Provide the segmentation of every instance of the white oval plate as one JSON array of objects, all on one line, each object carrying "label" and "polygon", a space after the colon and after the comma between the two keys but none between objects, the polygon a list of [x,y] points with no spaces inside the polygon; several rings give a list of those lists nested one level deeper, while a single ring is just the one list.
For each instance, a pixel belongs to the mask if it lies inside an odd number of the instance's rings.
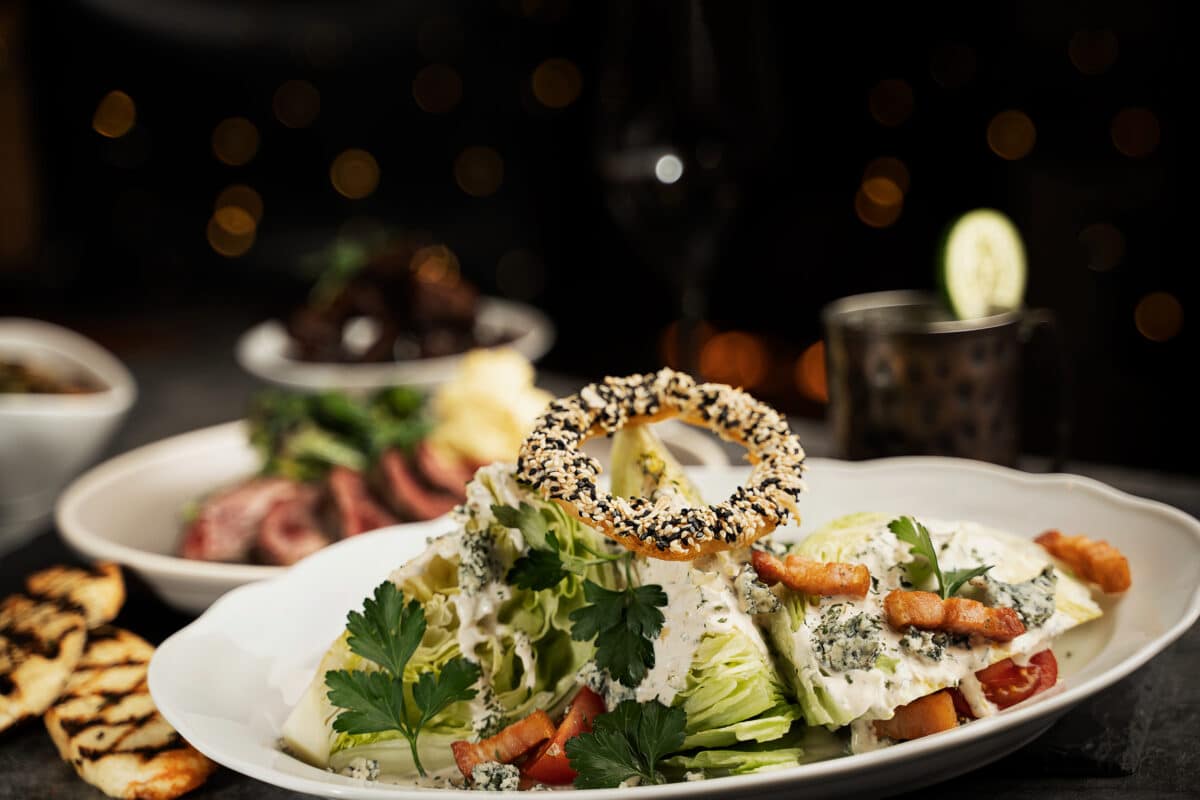
[{"label": "white oval plate", "polygon": [[[854,464],[811,458],[810,493],[801,500],[806,531],[844,513],[868,510],[968,519],[1032,536],[1051,526],[1107,538],[1129,556],[1134,588],[1118,601],[1105,600],[1106,617],[1068,633],[1060,650],[1063,679],[1055,689],[998,715],[944,733],[873,752],[761,774],[634,789],[584,791],[585,797],[825,797],[852,794],[889,794],[949,778],[1000,757],[1030,741],[1074,705],[1132,672],[1181,635],[1200,615],[1200,522],[1171,507],[1129,496],[1089,479],[1063,475],[1032,475],[961,459],[904,458]],[[149,686],[158,708],[188,741],[215,761],[254,778],[294,791],[327,797],[404,800],[428,799],[431,791],[462,800],[481,796],[458,790],[421,790],[363,782],[313,768],[277,750],[280,726],[310,680],[321,655],[344,626],[345,617],[390,571],[425,547],[425,537],[450,528],[443,520],[400,531],[382,531],[346,540],[305,560],[283,577],[230,592],[199,619],[161,644],[150,665]],[[745,476],[745,468],[727,467],[691,470],[705,496],[722,497]]]},{"label": "white oval plate", "polygon": [[[115,561],[137,572],[167,603],[183,611],[199,613],[229,589],[284,573],[285,567],[208,562],[185,559],[176,555],[183,528],[182,512],[187,504],[207,493],[253,474],[259,468],[259,454],[248,444],[244,423],[237,421],[182,434],[127,452],[95,467],[72,483],[60,498],[56,510],[57,526],[68,545],[88,559]],[[714,438],[697,429],[677,423],[663,423],[656,428],[667,445],[685,464],[726,465],[729,459]],[[588,451],[605,461],[608,440],[600,439]]]},{"label": "white oval plate", "polygon": [[[284,326],[279,321],[267,320],[255,326],[242,335],[236,346],[236,357],[243,369],[261,379],[285,387],[310,390],[338,389],[364,391],[396,385],[430,386],[448,382],[457,372],[464,354],[440,357],[375,363],[326,363],[301,361],[290,356],[291,340]],[[477,326],[504,333],[512,339],[504,345],[515,349],[531,361],[536,361],[548,352],[555,338],[555,329],[548,317],[532,306],[496,298],[480,298]]]}]

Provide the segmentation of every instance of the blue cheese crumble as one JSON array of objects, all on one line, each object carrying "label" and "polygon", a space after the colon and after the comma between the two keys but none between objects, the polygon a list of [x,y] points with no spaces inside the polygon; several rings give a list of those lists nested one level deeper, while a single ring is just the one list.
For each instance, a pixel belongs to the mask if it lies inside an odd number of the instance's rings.
[{"label": "blue cheese crumble", "polygon": [[833,672],[872,668],[883,647],[881,635],[882,622],[879,616],[862,613],[854,613],[843,619],[841,615],[848,604],[838,603],[831,606],[823,612],[819,624],[813,632],[813,649],[819,663],[827,670]]},{"label": "blue cheese crumble", "polygon": [[500,569],[495,551],[495,538],[489,530],[473,531],[464,531],[460,538],[459,549],[460,560],[458,569],[460,590],[465,594],[470,595],[478,594],[485,586],[498,581]]},{"label": "blue cheese crumble", "polygon": [[377,781],[380,774],[380,768],[378,760],[374,759],[368,759],[359,757],[351,760],[340,772],[341,775],[354,779],[369,781]]},{"label": "blue cheese crumble", "polygon": [[473,767],[471,776],[473,788],[482,791],[515,791],[519,789],[520,775],[518,766],[493,762],[481,762]]},{"label": "blue cheese crumble", "polygon": [[1055,600],[1057,576],[1053,565],[1048,565],[1041,573],[1029,580],[1017,583],[1005,583],[986,575],[973,579],[972,583],[981,602],[991,607],[1006,607],[1014,609],[1028,628],[1041,626],[1054,614],[1056,607]]},{"label": "blue cheese crumble", "polygon": [[738,600],[739,609],[745,613],[752,615],[777,612],[782,608],[781,602],[766,584],[759,580],[757,572],[751,565],[747,564],[737,575],[734,580],[734,587]]},{"label": "blue cheese crumble", "polygon": [[636,693],[634,689],[625,686],[610,677],[607,671],[599,667],[594,660],[589,660],[580,667],[579,680],[603,699],[607,709],[611,711],[622,701],[636,699]]}]

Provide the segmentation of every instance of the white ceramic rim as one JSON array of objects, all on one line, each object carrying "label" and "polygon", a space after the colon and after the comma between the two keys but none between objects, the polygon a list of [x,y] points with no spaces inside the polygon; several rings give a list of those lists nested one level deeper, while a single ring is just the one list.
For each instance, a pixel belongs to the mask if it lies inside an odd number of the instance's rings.
[{"label": "white ceramic rim", "polygon": [[243,431],[244,423],[239,420],[174,436],[134,449],[94,467],[72,483],[60,497],[55,508],[55,520],[64,540],[75,549],[93,558],[117,562],[136,570],[142,570],[169,577],[199,578],[214,581],[235,581],[250,582],[275,577],[286,571],[287,567],[202,561],[150,552],[111,541],[93,532],[80,515],[80,506],[86,498],[104,490],[105,485],[121,479],[129,472],[144,470],[148,462],[163,461],[175,462],[185,458],[190,451],[210,449],[213,438],[228,430]]},{"label": "white ceramic rim", "polygon": [[[806,779],[817,779],[869,767],[885,767],[953,747],[980,737],[1046,718],[1048,722],[1082,700],[1126,677],[1179,638],[1200,616],[1200,585],[1194,589],[1186,612],[1169,629],[1107,670],[1079,684],[1043,696],[1033,702],[934,736],[902,743],[881,750],[762,773],[708,779],[700,783],[688,782],[624,789],[574,790],[570,796],[611,799],[636,794],[648,797],[679,798],[703,795],[709,786],[714,791],[737,788],[750,793],[757,789],[776,788],[801,772]],[[986,463],[942,457],[904,457],[858,462],[811,458],[813,465],[860,471],[901,466],[923,467],[938,466],[973,472],[1025,484],[1059,482],[1067,489],[1087,492],[1110,504],[1130,506],[1171,519],[1192,534],[1200,548],[1200,521],[1166,504],[1133,496],[1089,478],[1067,474],[1031,474]],[[277,771],[228,753],[222,753],[218,763],[255,779],[292,791],[327,797],[373,797],[397,799],[431,796],[468,800],[480,797],[476,791],[451,789],[412,789],[405,787],[368,785],[345,787]],[[165,641],[152,659],[148,676],[151,695],[155,694],[157,664],[162,665],[161,653],[170,651],[173,641],[191,629],[203,630],[205,619],[227,604],[242,602],[243,594],[259,592],[268,597],[279,580],[305,580],[306,562],[302,562],[290,573],[261,583],[239,587],[220,598],[205,614]],[[195,742],[187,720],[160,706],[161,712],[186,740]],[[529,796],[526,792],[498,792],[495,796],[513,798]],[[320,561],[320,552],[306,561]],[[203,741],[196,748],[204,752]]]},{"label": "white ceramic rim", "polygon": [[101,383],[105,388],[100,391],[71,395],[49,394],[0,394],[0,416],[8,413],[42,416],[108,416],[125,412],[136,400],[137,390],[133,375],[112,353],[87,337],[65,327],[38,319],[18,317],[2,317],[0,321],[0,352],[18,352],[22,350],[50,350],[58,357],[69,362]]},{"label": "white ceramic rim", "polygon": [[[276,320],[267,320],[251,328],[239,338],[235,351],[238,363],[248,372],[268,382],[304,389],[332,388],[371,389],[402,383],[413,385],[429,385],[445,381],[465,354],[422,359],[376,363],[330,363],[298,361],[287,356],[289,338],[283,324]],[[544,313],[532,306],[499,298],[485,297],[480,299],[477,322],[482,325],[505,329],[517,334],[513,340],[497,346],[514,348],[533,363],[547,353],[555,340],[555,326]]]}]

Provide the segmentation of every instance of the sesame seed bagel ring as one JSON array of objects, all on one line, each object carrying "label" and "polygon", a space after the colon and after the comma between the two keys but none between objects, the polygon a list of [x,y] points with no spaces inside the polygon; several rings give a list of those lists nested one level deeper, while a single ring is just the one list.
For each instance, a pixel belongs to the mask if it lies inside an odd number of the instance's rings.
[{"label": "sesame seed bagel ring", "polygon": [[[557,501],[570,514],[633,551],[663,560],[690,560],[706,554],[747,545],[774,530],[792,514],[798,519],[796,501],[803,490],[804,451],[784,418],[773,409],[744,392],[724,384],[696,383],[690,376],[664,368],[657,373],[613,378],[586,386],[577,394],[554,400],[523,443],[517,463],[517,477],[549,500]],[[615,432],[622,427],[673,418],[711,430],[723,438],[743,444],[753,465],[749,480],[721,504],[678,509],[669,502],[642,497],[619,498],[597,489],[599,463],[579,449],[590,438]]]}]

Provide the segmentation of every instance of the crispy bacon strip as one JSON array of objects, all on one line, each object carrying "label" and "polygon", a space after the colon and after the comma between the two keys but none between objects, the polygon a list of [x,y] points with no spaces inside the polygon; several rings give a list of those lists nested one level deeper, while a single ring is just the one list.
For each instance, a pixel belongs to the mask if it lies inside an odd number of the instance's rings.
[{"label": "crispy bacon strip", "polygon": [[860,598],[865,597],[870,587],[870,576],[868,568],[862,564],[811,561],[794,554],[787,556],[786,563],[771,553],[756,549],[752,553],[752,564],[760,579],[769,586],[781,582],[790,589],[807,594],[825,596],[848,595]]},{"label": "crispy bacon strip", "polygon": [[933,694],[922,697],[906,705],[896,708],[893,717],[887,720],[876,720],[873,725],[878,735],[897,740],[911,740],[956,727],[958,723],[957,715],[951,693],[945,689]]},{"label": "crispy bacon strip", "polygon": [[936,594],[920,591],[893,590],[884,598],[884,610],[890,625],[897,630],[909,627],[965,635],[975,635],[1001,642],[1010,641],[1025,632],[1025,627],[1018,614],[1011,608],[989,607],[973,600],[958,598],[943,600]]},{"label": "crispy bacon strip", "polygon": [[476,743],[460,740],[451,743],[451,749],[457,765],[464,777],[470,778],[474,767],[480,763],[490,761],[509,763],[555,735],[556,728],[545,711],[539,710],[503,729],[493,736]]},{"label": "crispy bacon strip", "polygon": [[1131,587],[1131,576],[1128,561],[1122,553],[1106,541],[1095,541],[1081,535],[1065,537],[1059,530],[1049,530],[1034,540],[1056,558],[1066,563],[1080,578],[1097,584],[1106,593],[1124,592]]}]

